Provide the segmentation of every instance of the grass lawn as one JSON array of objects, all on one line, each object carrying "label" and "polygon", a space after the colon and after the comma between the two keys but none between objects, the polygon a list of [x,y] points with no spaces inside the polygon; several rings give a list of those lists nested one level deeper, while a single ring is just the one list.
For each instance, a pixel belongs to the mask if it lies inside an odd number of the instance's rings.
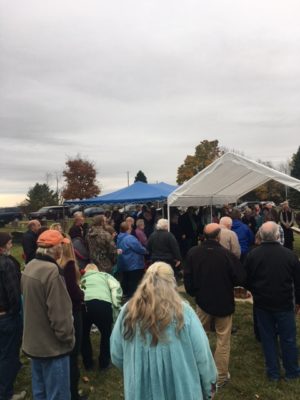
[{"label": "grass lawn", "polygon": [[[236,306],[236,311],[234,317],[234,325],[238,328],[238,332],[232,336],[230,368],[231,378],[231,382],[216,395],[217,400],[298,400],[300,399],[300,381],[271,383],[265,378],[264,361],[261,349],[260,344],[255,341],[252,326],[252,305],[238,302]],[[80,388],[86,393],[90,393],[89,400],[115,400],[124,398],[123,391],[122,374],[115,368],[113,367],[104,372],[95,371],[86,373],[81,367],[81,375],[89,377],[89,383],[84,383],[81,379]],[[30,394],[26,397],[31,399],[30,364],[28,358],[22,357],[24,365],[18,376],[15,386],[16,392],[25,389]],[[92,334],[93,345],[96,358],[99,340],[99,334]],[[300,256],[300,235],[295,236],[296,241],[295,246],[296,253]],[[14,253],[20,260],[20,246],[16,245],[14,249]],[[300,343],[300,317],[297,322],[298,334],[298,343]],[[213,349],[215,342],[214,334],[209,337]],[[192,299],[188,298],[191,304],[193,304]]]},{"label": "grass lawn", "polygon": [[[263,356],[260,346],[255,340],[252,331],[252,306],[248,304],[244,304],[238,303],[234,317],[234,325],[238,327],[238,332],[232,336],[230,368],[231,378],[231,382],[217,394],[216,399],[229,400],[243,399],[244,400],[300,400],[300,381],[286,382],[282,380],[279,384],[269,383],[265,377]],[[81,370],[82,376],[86,376],[90,379],[88,383],[80,382],[80,388],[86,393],[90,393],[89,400],[116,400],[124,398],[123,392],[122,375],[116,368],[113,367],[104,372],[95,371],[86,373],[82,367]],[[31,394],[30,373],[30,367],[29,360],[23,357],[24,366],[18,376],[15,387],[16,391],[25,389]],[[98,347],[99,338],[99,334],[92,334],[93,343],[96,356]],[[297,324],[298,326],[298,343],[300,343],[300,319]],[[214,338],[213,336],[209,338],[213,348],[215,339]]]}]

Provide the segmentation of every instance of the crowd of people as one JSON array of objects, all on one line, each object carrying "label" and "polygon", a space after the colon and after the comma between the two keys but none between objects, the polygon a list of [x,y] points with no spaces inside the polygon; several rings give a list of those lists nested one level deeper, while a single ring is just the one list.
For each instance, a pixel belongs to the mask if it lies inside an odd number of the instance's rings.
[{"label": "crowd of people", "polygon": [[[12,239],[9,233],[0,232],[0,400],[19,400],[26,397],[26,392],[14,393],[13,385],[21,365],[19,356],[20,348],[31,361],[32,391],[34,399],[84,400],[89,396],[78,393],[80,373],[77,358],[81,355],[85,370],[96,368],[90,336],[93,324],[100,331],[101,337],[97,357],[97,367],[101,370],[107,369],[111,362],[123,371],[125,399],[209,399],[229,382],[230,346],[233,316],[235,308],[234,288],[242,287],[251,292],[253,299],[253,322],[255,338],[261,342],[265,360],[267,377],[274,382],[281,379],[278,352],[278,342],[286,379],[300,378],[296,338],[295,312],[300,309],[300,263],[293,251],[293,232],[294,214],[285,201],[279,212],[269,203],[263,208],[258,205],[243,211],[225,204],[219,214],[202,207],[198,208],[189,207],[185,212],[173,208],[168,221],[150,205],[139,207],[129,215],[123,215],[117,210],[94,217],[89,225],[81,212],[75,213],[73,223],[67,233],[58,222],[46,228],[37,220],[30,221],[22,240],[25,267],[21,274],[20,263],[11,255]],[[195,312],[178,293],[177,284],[182,278],[186,292],[196,300]],[[216,348],[213,356],[206,336],[210,332],[216,333]]]}]

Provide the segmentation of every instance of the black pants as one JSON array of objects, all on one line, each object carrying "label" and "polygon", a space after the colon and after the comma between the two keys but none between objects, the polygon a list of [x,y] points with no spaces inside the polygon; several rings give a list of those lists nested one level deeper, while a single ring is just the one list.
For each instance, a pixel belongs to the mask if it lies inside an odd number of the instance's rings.
[{"label": "black pants", "polygon": [[76,400],[79,398],[78,391],[78,386],[80,375],[78,364],[78,357],[80,350],[81,346],[82,334],[82,315],[81,311],[76,311],[78,312],[73,312],[75,336],[75,344],[73,349],[70,355],[70,381],[71,399]]},{"label": "black pants", "polygon": [[293,243],[294,239],[293,234],[293,230],[289,228],[290,229],[283,227],[284,235],[284,247],[289,248],[287,249],[293,250]]},{"label": "black pants", "polygon": [[15,315],[6,315],[0,317],[0,399],[5,400],[10,399],[13,395],[13,385],[21,365],[19,358],[19,354],[22,340],[22,319],[19,313]]},{"label": "black pants", "polygon": [[83,318],[82,351],[82,355],[83,363],[86,369],[89,369],[93,367],[93,356],[92,347],[90,339],[90,331],[92,324],[95,324],[101,333],[100,352],[98,359],[99,367],[102,368],[106,368],[110,362],[110,337],[112,330],[113,316],[111,303],[99,300],[90,300],[86,302],[86,309],[83,313]]},{"label": "black pants", "polygon": [[138,286],[144,274],[144,269],[138,269],[136,270],[128,271],[124,271],[122,275],[122,288],[123,292],[126,297],[132,297]]}]

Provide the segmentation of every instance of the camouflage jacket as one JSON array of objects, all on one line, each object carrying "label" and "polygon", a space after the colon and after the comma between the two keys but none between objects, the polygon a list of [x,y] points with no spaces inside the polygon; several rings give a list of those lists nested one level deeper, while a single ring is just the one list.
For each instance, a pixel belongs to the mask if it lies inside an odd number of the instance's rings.
[{"label": "camouflage jacket", "polygon": [[89,230],[86,237],[89,249],[90,255],[90,260],[95,263],[100,271],[106,272],[110,272],[113,266],[116,262],[117,252],[116,246],[110,233],[107,232],[103,227],[99,226],[92,226]]}]

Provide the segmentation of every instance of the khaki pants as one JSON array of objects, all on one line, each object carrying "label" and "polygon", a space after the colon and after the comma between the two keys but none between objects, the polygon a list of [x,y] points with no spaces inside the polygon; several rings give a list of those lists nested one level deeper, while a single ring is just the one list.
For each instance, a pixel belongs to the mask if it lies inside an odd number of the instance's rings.
[{"label": "khaki pants", "polygon": [[218,384],[222,384],[224,382],[228,379],[228,372],[230,353],[230,343],[232,323],[232,315],[224,317],[216,317],[205,313],[200,307],[196,306],[196,311],[199,318],[206,332],[209,332],[211,329],[211,324],[214,322],[217,337],[216,346],[214,357],[218,372]]}]

